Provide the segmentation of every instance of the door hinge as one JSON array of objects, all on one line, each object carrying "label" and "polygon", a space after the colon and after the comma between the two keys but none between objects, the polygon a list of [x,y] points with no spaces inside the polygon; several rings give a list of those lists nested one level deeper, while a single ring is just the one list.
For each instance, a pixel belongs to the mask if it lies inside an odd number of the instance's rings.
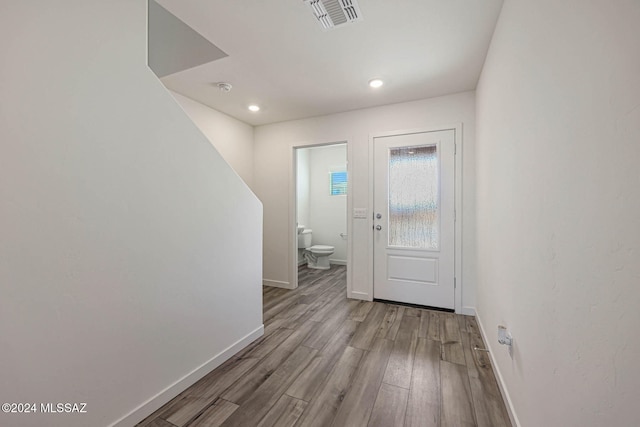
[{"label": "door hinge", "polygon": [[458,221],[457,220],[457,211],[458,210],[454,209],[454,222]]},{"label": "door hinge", "polygon": [[457,153],[457,143],[454,142],[454,155],[458,154]]},{"label": "door hinge", "polygon": [[457,287],[457,280],[454,276],[454,289],[458,288]]}]

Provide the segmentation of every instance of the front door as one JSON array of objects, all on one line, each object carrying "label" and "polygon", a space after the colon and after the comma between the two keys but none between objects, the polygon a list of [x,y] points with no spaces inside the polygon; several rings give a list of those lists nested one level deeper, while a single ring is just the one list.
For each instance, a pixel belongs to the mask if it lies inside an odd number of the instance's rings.
[{"label": "front door", "polygon": [[455,209],[454,203],[455,179],[455,142],[453,129],[443,131],[415,133],[374,138],[374,298],[449,309],[454,309],[454,273]]}]

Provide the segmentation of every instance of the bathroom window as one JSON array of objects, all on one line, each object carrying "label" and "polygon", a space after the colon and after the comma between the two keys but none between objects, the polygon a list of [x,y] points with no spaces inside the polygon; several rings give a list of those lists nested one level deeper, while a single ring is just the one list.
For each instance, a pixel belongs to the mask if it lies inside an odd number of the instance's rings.
[{"label": "bathroom window", "polygon": [[347,171],[335,171],[330,173],[330,195],[347,195]]}]

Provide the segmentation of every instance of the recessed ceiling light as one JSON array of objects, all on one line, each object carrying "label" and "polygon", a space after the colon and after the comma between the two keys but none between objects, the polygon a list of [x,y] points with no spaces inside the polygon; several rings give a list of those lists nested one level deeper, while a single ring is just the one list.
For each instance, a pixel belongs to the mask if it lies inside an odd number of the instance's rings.
[{"label": "recessed ceiling light", "polygon": [[260,109],[260,107],[256,105],[250,105],[249,104],[248,109],[253,112],[258,112]]},{"label": "recessed ceiling light", "polygon": [[377,78],[369,81],[369,86],[373,88],[377,88],[381,87],[384,83],[382,79]]}]

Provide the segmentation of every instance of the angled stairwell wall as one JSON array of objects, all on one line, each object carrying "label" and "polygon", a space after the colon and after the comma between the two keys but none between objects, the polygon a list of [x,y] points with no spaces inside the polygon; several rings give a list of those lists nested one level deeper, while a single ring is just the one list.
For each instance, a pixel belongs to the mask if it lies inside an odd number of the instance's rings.
[{"label": "angled stairwell wall", "polygon": [[86,414],[0,414],[0,426],[79,426],[132,425],[262,332],[261,301],[262,205],[184,113],[146,64],[146,1],[67,0],[62,5],[44,1],[4,2],[0,8],[0,157],[0,396],[2,402],[86,402]]}]

